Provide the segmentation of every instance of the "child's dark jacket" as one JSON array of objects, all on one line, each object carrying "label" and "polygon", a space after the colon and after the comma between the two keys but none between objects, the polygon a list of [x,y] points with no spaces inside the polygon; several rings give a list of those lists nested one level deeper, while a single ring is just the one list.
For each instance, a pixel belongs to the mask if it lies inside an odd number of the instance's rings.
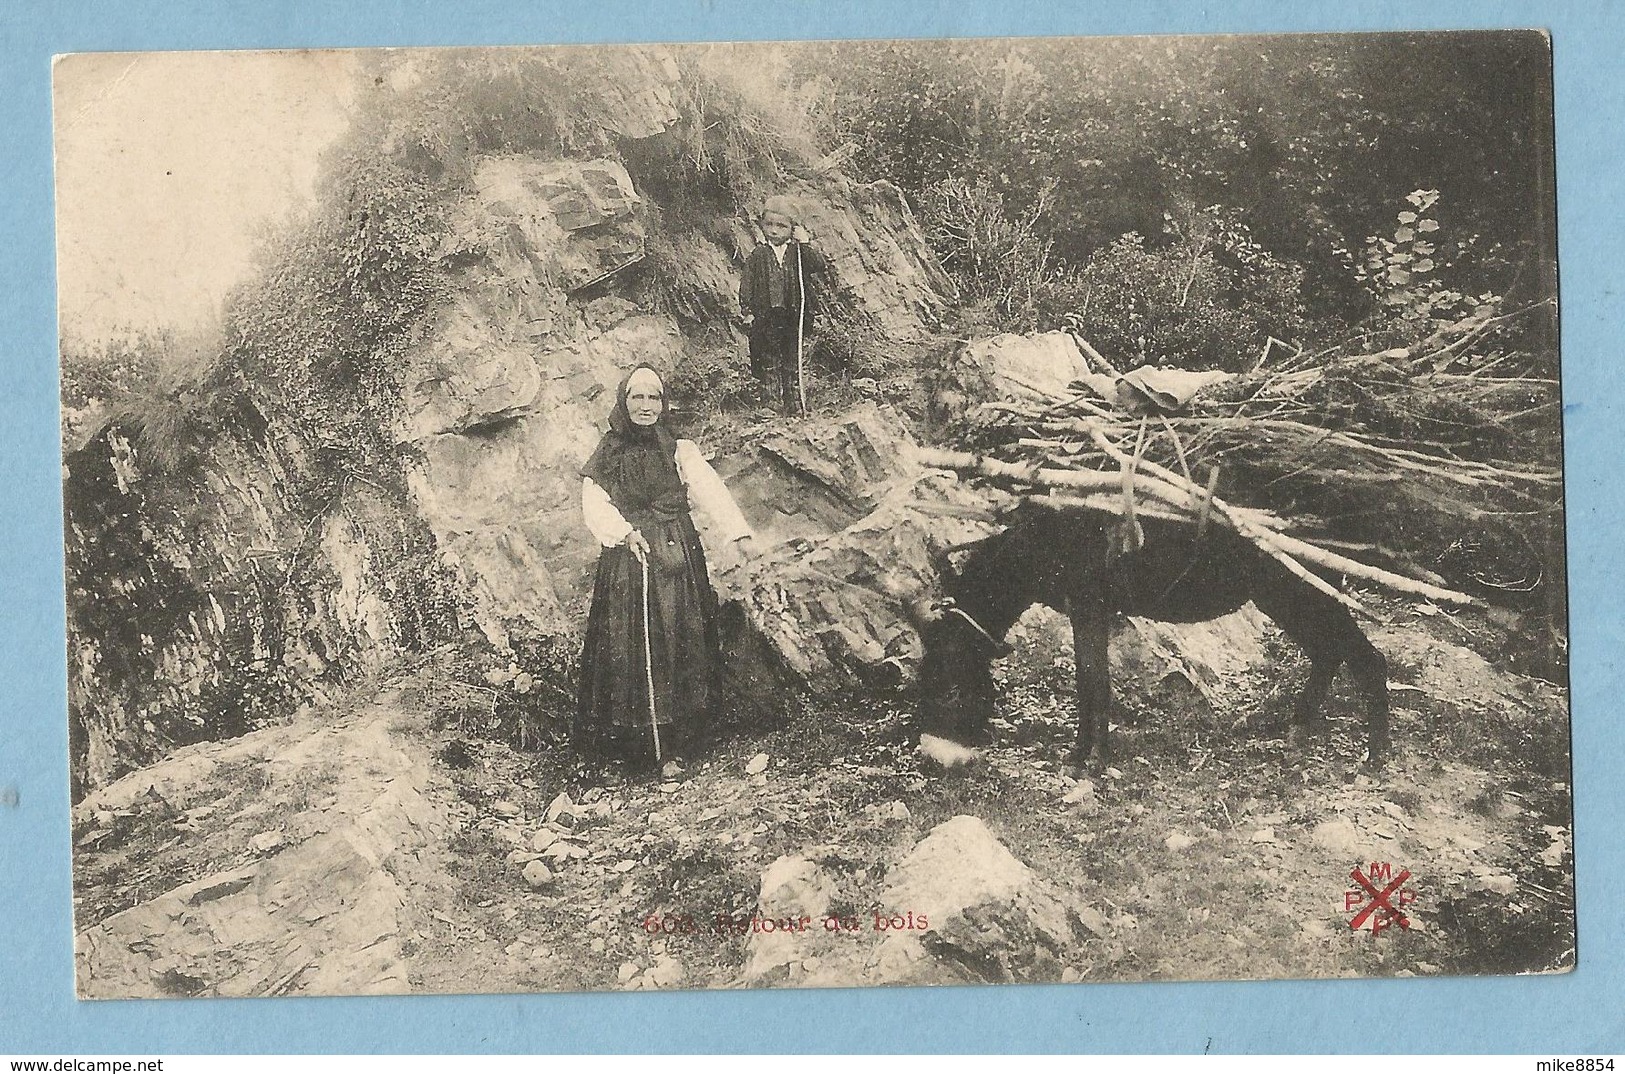
[{"label": "child's dark jacket", "polygon": [[[820,291],[828,266],[827,260],[811,247],[792,240],[786,244],[782,270],[778,264],[771,246],[765,243],[758,245],[746,258],[740,284],[739,298],[741,310],[758,318],[762,317],[778,305],[794,316],[800,310],[809,320],[816,311]],[[802,281],[806,283],[805,307],[803,303]],[[776,288],[774,277],[776,273],[782,273]],[[774,297],[782,300],[775,305]]]}]

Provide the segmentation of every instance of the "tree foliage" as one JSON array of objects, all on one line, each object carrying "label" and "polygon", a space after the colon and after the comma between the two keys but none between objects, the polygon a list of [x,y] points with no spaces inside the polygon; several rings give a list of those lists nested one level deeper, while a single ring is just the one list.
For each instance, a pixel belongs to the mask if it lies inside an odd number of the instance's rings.
[{"label": "tree foliage", "polygon": [[[1457,246],[1446,291],[1540,296],[1550,285],[1550,91],[1547,43],[1539,34],[1443,34],[866,43],[810,46],[798,57],[805,70],[821,75],[828,122],[855,147],[857,166],[899,182],[925,211],[949,264],[968,276],[979,270],[957,254],[953,237],[966,217],[938,196],[945,183],[981,191],[980,204],[997,199],[1006,220],[1035,220],[1030,239],[1050,254],[1035,276],[1041,286],[1059,285],[1098,255],[1121,264],[1129,233],[1155,261],[1166,247],[1185,247],[1169,263],[1215,261],[1217,273],[1238,271],[1248,253],[1269,256],[1285,273],[1254,272],[1266,295],[1295,285],[1306,313],[1327,331],[1416,306],[1372,288],[1364,257],[1369,241],[1392,241],[1394,213],[1409,193],[1424,190],[1450,209]],[[1245,227],[1246,243],[1204,240],[1169,222],[1191,217],[1191,206],[1210,207]],[[1155,289],[1151,275],[1124,284],[1131,289]],[[1030,327],[1039,303],[1023,311]]]}]

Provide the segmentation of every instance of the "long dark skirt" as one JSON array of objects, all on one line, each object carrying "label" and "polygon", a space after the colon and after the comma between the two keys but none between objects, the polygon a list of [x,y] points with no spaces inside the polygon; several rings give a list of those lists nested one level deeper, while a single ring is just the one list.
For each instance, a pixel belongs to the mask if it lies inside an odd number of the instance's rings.
[{"label": "long dark skirt", "polygon": [[601,551],[583,651],[575,741],[583,753],[645,765],[656,761],[656,727],[661,759],[683,755],[706,725],[720,697],[721,659],[717,628],[717,598],[710,584],[704,553],[691,519],[684,517],[668,523],[646,522],[638,527],[652,546],[648,566],[648,661],[644,641],[644,574],[635,556],[623,545]]}]

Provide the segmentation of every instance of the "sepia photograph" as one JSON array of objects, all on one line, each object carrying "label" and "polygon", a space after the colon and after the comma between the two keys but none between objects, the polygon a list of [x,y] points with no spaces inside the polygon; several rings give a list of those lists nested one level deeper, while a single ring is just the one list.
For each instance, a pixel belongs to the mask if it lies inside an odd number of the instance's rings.
[{"label": "sepia photograph", "polygon": [[75,978],[81,999],[548,992],[1564,974],[1577,966],[1551,43],[1540,31],[1501,31],[69,54],[52,66]]}]

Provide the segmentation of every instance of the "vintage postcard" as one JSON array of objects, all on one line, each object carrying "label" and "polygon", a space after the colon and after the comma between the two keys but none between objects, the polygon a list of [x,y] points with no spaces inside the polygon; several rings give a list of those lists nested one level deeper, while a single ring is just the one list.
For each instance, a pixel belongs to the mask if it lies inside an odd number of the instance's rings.
[{"label": "vintage postcard", "polygon": [[66,55],[54,67],[76,981],[84,998],[558,991],[1550,973],[1576,965],[1550,51],[1538,32]]}]

